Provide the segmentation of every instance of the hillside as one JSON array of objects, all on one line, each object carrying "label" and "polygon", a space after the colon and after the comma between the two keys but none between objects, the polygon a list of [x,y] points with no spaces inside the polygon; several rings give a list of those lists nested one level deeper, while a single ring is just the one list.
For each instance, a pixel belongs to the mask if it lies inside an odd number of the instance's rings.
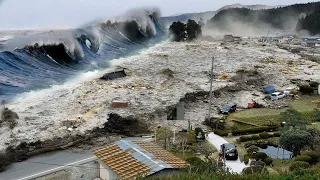
[{"label": "hillside", "polygon": [[263,30],[266,29],[275,29],[291,31],[295,31],[299,18],[307,14],[314,12],[318,9],[320,9],[320,2],[314,2],[316,3],[299,4],[271,9],[255,10],[250,9],[246,8],[240,8],[226,9],[219,12],[214,17],[210,19],[208,27],[212,27],[217,28],[221,30],[229,31],[235,29],[239,29],[236,27],[244,27],[249,28],[249,27]]},{"label": "hillside", "polygon": [[196,21],[199,21],[201,17],[205,22],[210,19],[216,14],[221,11],[224,10],[232,8],[246,8],[254,10],[265,9],[270,9],[279,6],[275,6],[257,5],[248,5],[235,4],[231,5],[228,5],[221,8],[215,11],[209,11],[198,13],[188,13],[174,16],[162,17],[161,20],[164,25],[168,26],[174,22],[176,21],[187,22],[188,19],[192,19]]}]

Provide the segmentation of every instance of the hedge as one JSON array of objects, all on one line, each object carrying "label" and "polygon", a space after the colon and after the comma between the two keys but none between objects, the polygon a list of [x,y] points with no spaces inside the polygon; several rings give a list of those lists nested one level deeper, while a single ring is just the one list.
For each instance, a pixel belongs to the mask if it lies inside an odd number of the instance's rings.
[{"label": "hedge", "polygon": [[218,130],[214,130],[214,133],[218,135],[223,137],[228,136],[229,132],[230,131]]},{"label": "hedge", "polygon": [[319,154],[317,152],[313,151],[304,151],[306,152],[302,152],[301,155],[305,155],[311,157],[312,158],[310,162],[310,163],[315,164],[318,162]]},{"label": "hedge", "polygon": [[236,136],[241,135],[253,134],[265,132],[272,132],[278,130],[278,127],[276,126],[266,126],[262,127],[258,127],[247,129],[236,130],[232,131],[232,135]]},{"label": "hedge", "polygon": [[269,133],[265,132],[261,133],[259,135],[261,139],[266,139],[270,137]]},{"label": "hedge", "polygon": [[242,136],[238,139],[240,139],[240,142],[245,142],[251,140],[252,140],[251,136]]},{"label": "hedge", "polygon": [[312,159],[310,156],[304,155],[299,155],[301,156],[297,156],[294,160],[295,161],[301,161],[309,163],[313,160]]},{"label": "hedge", "polygon": [[280,137],[281,135],[281,133],[279,132],[274,132],[273,135],[273,137]]},{"label": "hedge", "polygon": [[265,133],[260,133],[259,135],[243,136],[242,135],[239,139],[240,142],[244,142],[254,140],[266,139],[270,137],[280,137],[281,135],[280,133],[276,134],[278,136],[274,136],[274,135],[270,133],[264,132]]},{"label": "hedge", "polygon": [[306,162],[300,161],[295,161],[290,164],[289,169],[291,171],[293,171],[301,169],[305,169],[310,167],[310,164]]},{"label": "hedge", "polygon": [[251,139],[254,140],[259,140],[260,138],[260,136],[258,135],[251,135]]}]

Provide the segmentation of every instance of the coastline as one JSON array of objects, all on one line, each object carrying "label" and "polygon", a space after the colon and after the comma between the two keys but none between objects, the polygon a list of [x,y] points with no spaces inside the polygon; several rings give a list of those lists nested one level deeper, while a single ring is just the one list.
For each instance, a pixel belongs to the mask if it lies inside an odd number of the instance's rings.
[{"label": "coastline", "polygon": [[[133,117],[147,123],[150,129],[165,122],[168,108],[174,106],[189,93],[204,91],[209,92],[209,78],[208,74],[211,66],[211,57],[216,56],[214,72],[218,74],[226,73],[233,77],[239,69],[252,69],[264,59],[273,56],[278,58],[285,62],[290,61],[299,62],[300,57],[284,50],[278,49],[274,45],[267,47],[259,46],[251,39],[247,45],[239,44],[221,45],[221,41],[212,42],[203,40],[199,41],[178,43],[165,41],[147,49],[134,56],[113,61],[111,68],[125,68],[128,73],[127,77],[109,81],[105,81],[94,78],[69,88],[41,90],[26,98],[18,99],[12,103],[8,104],[9,108],[19,114],[18,126],[11,131],[6,127],[1,128],[0,149],[4,149],[10,145],[16,146],[22,142],[31,142],[51,140],[57,138],[65,139],[69,137],[86,136],[96,128],[103,128],[111,113],[124,117]],[[304,74],[303,70],[290,75],[279,74],[280,70],[287,66],[282,63],[275,64],[267,63],[265,68],[258,71],[266,76],[265,84],[276,84],[279,89],[291,84],[286,79],[295,77],[311,78]],[[215,98],[214,105],[221,106],[234,101],[238,101],[240,106],[246,106],[250,98],[255,99],[262,103],[263,94],[261,94],[259,88],[252,88],[234,93],[231,97]],[[189,104],[187,108],[186,119],[192,119],[193,125],[200,125],[203,120],[208,108],[205,102],[198,104]],[[222,80],[216,79],[214,83],[213,91],[236,84],[236,82],[229,79]],[[129,101],[129,107],[116,109],[111,107],[112,100]],[[76,127],[69,131],[65,123],[73,120],[80,116],[82,121],[76,122]],[[258,98],[251,95],[254,93],[259,94]],[[307,65],[316,64],[308,61]],[[316,71],[317,66],[312,69],[306,69]],[[99,76],[106,72],[101,72]]]}]

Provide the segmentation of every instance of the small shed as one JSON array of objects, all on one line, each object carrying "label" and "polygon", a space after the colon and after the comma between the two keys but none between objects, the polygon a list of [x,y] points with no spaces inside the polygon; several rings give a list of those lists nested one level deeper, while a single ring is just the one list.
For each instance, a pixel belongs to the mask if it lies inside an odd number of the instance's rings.
[{"label": "small shed", "polygon": [[139,177],[161,177],[173,175],[180,173],[182,168],[188,167],[188,164],[183,160],[177,157],[171,153],[163,149],[154,143],[153,142],[121,140],[122,141],[118,141],[111,145],[103,147],[93,151],[93,154],[97,156],[99,162],[100,178],[103,180],[116,180],[131,179],[135,179]]},{"label": "small shed", "polygon": [[109,73],[104,74],[100,79],[107,80],[112,80],[120,78],[127,76],[124,70],[119,70],[121,71],[116,71]]},{"label": "small shed", "polygon": [[275,87],[271,86],[266,86],[268,87],[263,88],[264,93],[268,94],[272,94],[272,93],[276,92],[276,91]]}]

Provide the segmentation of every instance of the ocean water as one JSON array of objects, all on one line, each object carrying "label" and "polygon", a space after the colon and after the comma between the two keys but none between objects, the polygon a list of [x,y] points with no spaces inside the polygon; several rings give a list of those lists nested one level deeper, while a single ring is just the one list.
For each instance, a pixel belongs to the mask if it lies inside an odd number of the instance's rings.
[{"label": "ocean water", "polygon": [[68,82],[69,79],[74,79],[85,78],[82,74],[102,70],[110,66],[109,61],[119,58],[131,56],[140,50],[158,42],[164,37],[165,30],[159,21],[158,12],[153,11],[141,10],[139,13],[133,14],[118,21],[103,21],[77,29],[65,30],[48,30],[39,32],[33,31],[21,31],[12,34],[0,33],[0,101],[10,99],[21,93],[47,88]]}]

